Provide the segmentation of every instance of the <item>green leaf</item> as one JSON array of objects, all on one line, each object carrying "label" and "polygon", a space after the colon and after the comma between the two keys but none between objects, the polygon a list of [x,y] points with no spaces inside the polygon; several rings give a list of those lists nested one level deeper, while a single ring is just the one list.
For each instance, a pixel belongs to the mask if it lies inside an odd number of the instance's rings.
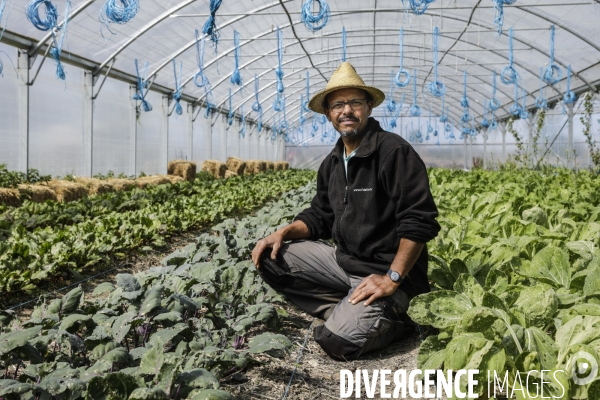
[{"label": "green leaf", "polygon": [[146,315],[150,313],[156,309],[161,306],[161,300],[163,287],[159,286],[160,287],[155,287],[147,290],[139,313],[141,315]]},{"label": "green leaf", "polygon": [[167,394],[163,390],[159,388],[153,388],[149,389],[145,388],[137,388],[130,394],[129,400],[168,400],[169,398]]},{"label": "green leaf", "polygon": [[235,398],[234,396],[222,390],[212,389],[205,389],[195,393],[189,400],[234,400]]},{"label": "green leaf", "polygon": [[116,319],[115,320],[112,325],[111,330],[112,335],[115,341],[120,343],[125,337],[128,333],[131,327],[132,323],[136,317],[136,314],[132,312],[127,313],[123,314]]},{"label": "green leaf", "polygon": [[158,349],[154,347],[144,353],[141,359],[140,364],[140,373],[150,375],[157,375],[160,371],[164,362],[164,355],[162,349]]},{"label": "green leaf", "polygon": [[417,296],[411,300],[408,311],[409,316],[417,323],[423,325],[430,325],[439,329],[446,329],[453,328],[462,318],[465,312],[473,307],[472,301],[465,295],[453,291],[439,290],[441,291],[431,292]]},{"label": "green leaf", "polygon": [[549,370],[555,367],[557,363],[558,347],[553,339],[539,328],[535,327],[532,327],[525,329],[524,334],[525,346],[525,350],[533,352],[536,352],[539,358],[539,362],[543,369]]},{"label": "green leaf", "polygon": [[186,399],[194,389],[219,389],[219,381],[208,371],[204,369],[194,369],[192,370],[183,372],[178,375],[175,381],[175,385],[181,385],[180,392],[180,396]]},{"label": "green leaf", "polygon": [[144,381],[134,377],[120,372],[110,373],[102,377],[95,377],[90,380],[87,385],[87,399],[92,400],[106,400],[127,399],[133,392],[136,388],[145,388]]},{"label": "green leaf", "polygon": [[92,327],[95,325],[92,317],[86,315],[76,314],[71,314],[66,317],[61,321],[60,325],[60,329],[64,330],[70,333],[76,333],[81,327],[86,326],[91,332]]},{"label": "green leaf", "polygon": [[558,247],[548,246],[537,253],[529,264],[523,264],[523,268],[517,271],[519,274],[532,278],[537,279],[542,282],[547,283],[555,287],[563,287],[569,290],[571,277],[570,266],[567,253]]},{"label": "green leaf", "polygon": [[116,274],[117,287],[121,288],[125,292],[134,292],[142,290],[142,288],[137,279],[130,274]]},{"label": "green leaf", "polygon": [[124,365],[128,365],[132,361],[132,357],[126,349],[122,347],[117,347],[105,354],[102,358],[102,360],[112,363],[116,363]]},{"label": "green leaf", "polygon": [[[262,353],[266,352],[272,354],[274,350],[286,351],[290,348],[292,344],[286,336],[279,334],[268,333],[264,333],[254,337],[250,340],[248,352],[253,354]],[[274,353],[279,355],[279,352]]]},{"label": "green leaf", "polygon": [[446,356],[446,347],[450,339],[446,338],[440,339],[439,336],[433,335],[426,338],[420,345],[417,360],[417,365],[420,370],[433,369],[439,369],[441,368]]},{"label": "green leaf", "polygon": [[525,319],[523,323],[526,327],[533,326],[543,328],[548,324],[555,315],[558,309],[558,297],[553,289],[548,289],[542,286],[525,287],[521,292],[519,297],[513,305],[517,310],[521,311]]},{"label": "green leaf", "polygon": [[102,283],[101,283],[96,287],[92,293],[92,296],[97,296],[101,295],[105,293],[110,293],[115,290],[115,286],[112,283],[108,282],[104,282]]},{"label": "green leaf", "polygon": [[588,344],[600,336],[600,317],[594,316],[577,316],[558,328],[555,339],[559,349],[558,357],[559,363],[567,355],[571,347],[578,344]]},{"label": "green leaf", "polygon": [[4,355],[9,353],[18,347],[24,346],[27,342],[40,334],[42,327],[40,326],[36,326],[34,327],[22,330],[16,330],[9,333],[4,334],[0,335],[0,356],[4,356]]}]

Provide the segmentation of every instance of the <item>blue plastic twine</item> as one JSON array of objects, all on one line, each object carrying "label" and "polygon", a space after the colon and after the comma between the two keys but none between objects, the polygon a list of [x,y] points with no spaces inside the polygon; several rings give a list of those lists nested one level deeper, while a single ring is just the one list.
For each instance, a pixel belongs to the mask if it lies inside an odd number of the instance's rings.
[{"label": "blue plastic twine", "polygon": [[65,72],[61,62],[60,57],[65,37],[67,33],[69,18],[71,7],[71,2],[67,1],[66,5],[65,14],[65,18],[64,23],[60,29],[62,32],[59,39],[57,39],[55,29],[52,33],[54,46],[50,49],[50,54],[56,62],[56,75],[58,79],[65,80],[66,78]]},{"label": "blue plastic twine", "polygon": [[[306,122],[306,118],[304,114],[305,110],[301,107],[300,106],[300,111],[299,124],[300,126],[304,124]],[[300,104],[303,104],[304,100],[304,96],[302,93],[300,96]]]},{"label": "blue plastic twine", "polygon": [[210,15],[203,28],[203,34],[210,36],[211,41],[215,44],[215,54],[217,51],[218,41],[220,35],[216,23],[216,13],[221,5],[222,0],[210,0]]},{"label": "blue plastic twine", "polygon": [[209,118],[211,111],[215,109],[214,101],[210,100],[214,98],[211,87],[210,82],[206,81],[206,85],[205,83],[204,88],[206,103],[205,118]]},{"label": "blue plastic twine", "polygon": [[309,112],[310,111],[308,107],[309,100],[310,96],[310,87],[309,89],[310,76],[308,71],[306,71],[306,93],[305,97],[307,99],[303,101],[301,105],[301,107],[305,112]]},{"label": "blue plastic twine", "polygon": [[204,64],[203,62],[204,58],[205,40],[205,36],[203,35],[201,41],[199,36],[199,32],[196,28],[195,32],[196,42],[196,54],[197,58],[198,72],[194,76],[193,80],[195,85],[200,88],[205,86],[209,82],[207,78],[204,74]]},{"label": "blue plastic twine", "polygon": [[430,3],[432,3],[436,0],[408,0],[409,3],[408,3],[411,10],[415,15],[423,15],[426,11]]},{"label": "blue plastic twine", "polygon": [[253,111],[254,111],[262,115],[262,107],[259,100],[259,77],[256,73],[255,76],[254,80],[255,94],[255,101],[252,106]]},{"label": "blue plastic twine", "polygon": [[404,103],[406,94],[402,94],[402,96],[401,100],[399,104],[397,104],[396,110],[394,114],[390,113],[390,127],[394,129],[397,125],[397,119],[399,115],[402,110],[403,104]]},{"label": "blue plastic twine", "polygon": [[460,103],[462,107],[467,108],[469,107],[469,104],[467,96],[467,73],[468,72],[464,71],[463,80],[463,95]]},{"label": "blue plastic twine", "polygon": [[[301,17],[306,29],[312,32],[316,32],[326,26],[329,21],[330,15],[330,8],[326,0],[306,0],[303,4],[301,12]],[[319,6],[319,10],[315,15],[311,10],[313,2],[317,2]]]},{"label": "blue plastic twine", "polygon": [[245,138],[246,132],[246,123],[245,119],[244,106],[242,105],[240,109],[241,115],[241,127],[239,133],[241,138]]},{"label": "blue plastic twine", "polygon": [[562,78],[562,71],[558,65],[554,63],[555,26],[553,24],[551,27],[550,52],[550,61],[544,75],[544,82],[550,85],[553,85],[559,82]]},{"label": "blue plastic twine", "polygon": [[228,98],[229,109],[228,112],[228,119],[227,123],[231,126],[233,122],[233,118],[234,114],[233,112],[232,97],[232,92],[230,87],[228,90],[229,95]]},{"label": "blue plastic twine", "polygon": [[[27,18],[38,30],[45,31],[49,31],[57,26],[58,14],[57,8],[54,5],[50,0],[32,0],[28,5],[26,9],[26,14]],[[39,8],[43,5],[45,9],[45,18],[41,18]]]},{"label": "blue plastic twine", "polygon": [[173,64],[175,81],[176,88],[173,97],[175,101],[175,112],[179,115],[183,115],[183,109],[180,103],[182,96],[182,73],[183,75],[182,68],[183,64],[184,63],[180,62],[179,71],[179,75],[177,72],[176,63],[175,59],[172,60]]},{"label": "blue plastic twine", "polygon": [[496,24],[496,29],[498,37],[502,34],[504,19],[504,5],[510,5],[514,4],[517,0],[493,0],[495,12],[494,24]]},{"label": "blue plastic twine", "polygon": [[442,101],[441,108],[442,110],[441,115],[439,120],[441,123],[445,123],[448,121],[448,117],[444,114],[445,104],[445,96],[446,95],[442,96]]},{"label": "blue plastic twine", "polygon": [[112,34],[116,34],[110,30],[109,24],[113,23],[124,24],[132,20],[137,14],[139,12],[140,6],[139,0],[107,0],[107,1],[100,11],[99,20]]},{"label": "blue plastic twine", "polygon": [[514,116],[520,116],[522,109],[519,104],[518,93],[519,95],[519,87],[517,82],[514,86],[514,103],[511,107],[510,109],[510,113]]},{"label": "blue plastic twine", "polygon": [[148,82],[147,83],[148,62],[145,63],[142,72],[140,72],[137,58],[134,60],[136,71],[136,77],[137,75],[136,84],[136,92],[133,97],[134,100],[138,100],[142,102],[143,111],[148,112],[152,110],[152,106],[145,98],[147,94],[149,89],[147,88]]},{"label": "blue plastic twine", "polygon": [[575,94],[571,89],[571,65],[568,65],[567,70],[567,86],[565,94],[563,98],[563,100],[565,104],[571,104],[575,103],[576,99],[576,95]]},{"label": "blue plastic twine", "polygon": [[514,62],[513,39],[513,29],[512,26],[509,30],[509,65],[502,70],[501,75],[501,80],[503,84],[508,85],[513,84],[518,81],[519,76],[514,66]]},{"label": "blue plastic twine", "polygon": [[343,27],[342,32],[342,50],[343,48],[342,61],[345,62],[346,60],[346,32],[345,27]]},{"label": "blue plastic twine", "polygon": [[[411,78],[410,74],[407,70],[403,69],[403,38],[404,34],[403,29],[401,27],[399,36],[400,58],[400,63],[399,70],[395,78],[395,82],[398,87],[407,87],[410,82],[410,78]],[[404,80],[402,80],[402,76],[405,76]]]},{"label": "blue plastic twine", "polygon": [[492,94],[489,103],[490,110],[494,111],[501,107],[500,101],[495,97],[496,95],[496,77],[497,75],[495,70],[493,71],[492,88]]},{"label": "blue plastic twine", "polygon": [[395,112],[397,107],[397,104],[393,98],[394,80],[394,73],[392,69],[391,73],[390,88],[389,99],[386,106],[387,110],[391,113]]},{"label": "blue plastic twine", "polygon": [[413,71],[413,103],[410,108],[409,110],[409,114],[414,117],[416,117],[420,116],[422,112],[421,108],[417,105],[417,72],[415,68]]},{"label": "blue plastic twine", "polygon": [[284,73],[282,68],[283,50],[283,41],[282,32],[278,26],[276,31],[278,47],[277,51],[278,57],[278,66],[275,71],[277,80],[277,93],[283,93],[285,88],[284,89],[283,81]]},{"label": "blue plastic twine", "polygon": [[433,29],[433,59],[434,77],[433,81],[429,85],[429,89],[431,94],[436,97],[440,97],[444,95],[446,90],[444,83],[438,81],[438,48],[439,30],[437,26]]},{"label": "blue plastic twine", "polygon": [[525,89],[523,87],[522,92],[523,94],[521,111],[520,116],[521,119],[526,119],[529,117],[529,113],[527,110],[526,102],[527,98],[527,93]]},{"label": "blue plastic twine", "polygon": [[232,73],[230,80],[232,84],[240,86],[242,85],[242,80],[241,75],[239,69],[240,36],[239,32],[234,30],[234,53],[235,63],[234,70]]},{"label": "blue plastic twine", "polygon": [[484,111],[483,112],[483,118],[481,122],[481,126],[485,127],[483,128],[488,128],[490,124],[486,116],[487,114],[487,99],[484,98],[483,103],[483,107]]},{"label": "blue plastic twine", "polygon": [[535,104],[538,109],[548,110],[548,105],[547,101],[544,97],[543,88],[543,79],[544,71],[543,67],[540,67],[540,76],[539,80],[540,84],[539,96],[535,99]]}]

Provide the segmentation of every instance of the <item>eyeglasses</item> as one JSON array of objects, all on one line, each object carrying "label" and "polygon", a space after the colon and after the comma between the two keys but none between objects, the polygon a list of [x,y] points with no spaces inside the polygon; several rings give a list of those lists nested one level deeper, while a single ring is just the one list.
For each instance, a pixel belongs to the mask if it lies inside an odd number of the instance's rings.
[{"label": "eyeglasses", "polygon": [[342,112],[347,104],[350,105],[351,109],[355,111],[363,107],[368,101],[369,100],[363,99],[353,99],[346,102],[336,102],[328,106],[328,107],[331,111],[335,113],[339,113]]}]

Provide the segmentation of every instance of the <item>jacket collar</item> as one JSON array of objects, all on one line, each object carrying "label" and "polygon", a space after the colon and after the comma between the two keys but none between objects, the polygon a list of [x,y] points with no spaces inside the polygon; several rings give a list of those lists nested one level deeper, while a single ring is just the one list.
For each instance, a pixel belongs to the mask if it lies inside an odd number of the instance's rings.
[{"label": "jacket collar", "polygon": [[[373,153],[376,147],[377,143],[377,134],[381,129],[379,122],[370,116],[368,122],[366,129],[366,134],[362,139],[356,152],[355,157],[364,157],[368,156]],[[340,136],[332,152],[331,156],[334,157],[334,156],[341,160],[343,159],[344,149],[344,142]]]}]

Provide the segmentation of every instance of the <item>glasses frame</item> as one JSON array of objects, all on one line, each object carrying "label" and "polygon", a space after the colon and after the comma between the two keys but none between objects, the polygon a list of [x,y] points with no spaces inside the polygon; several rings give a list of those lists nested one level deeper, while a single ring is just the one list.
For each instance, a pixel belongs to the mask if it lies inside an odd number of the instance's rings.
[{"label": "glasses frame", "polygon": [[[368,99],[351,99],[351,100],[344,102],[336,102],[332,104],[327,106],[327,107],[330,111],[330,112],[338,114],[339,113],[343,112],[345,109],[346,105],[349,105],[352,110],[352,111],[356,111],[358,109],[362,108],[363,106],[368,104],[370,100]],[[358,101],[359,101],[361,102],[360,106],[357,106],[355,109],[350,103]],[[338,111],[334,110],[334,106],[341,106],[341,107]]]}]

